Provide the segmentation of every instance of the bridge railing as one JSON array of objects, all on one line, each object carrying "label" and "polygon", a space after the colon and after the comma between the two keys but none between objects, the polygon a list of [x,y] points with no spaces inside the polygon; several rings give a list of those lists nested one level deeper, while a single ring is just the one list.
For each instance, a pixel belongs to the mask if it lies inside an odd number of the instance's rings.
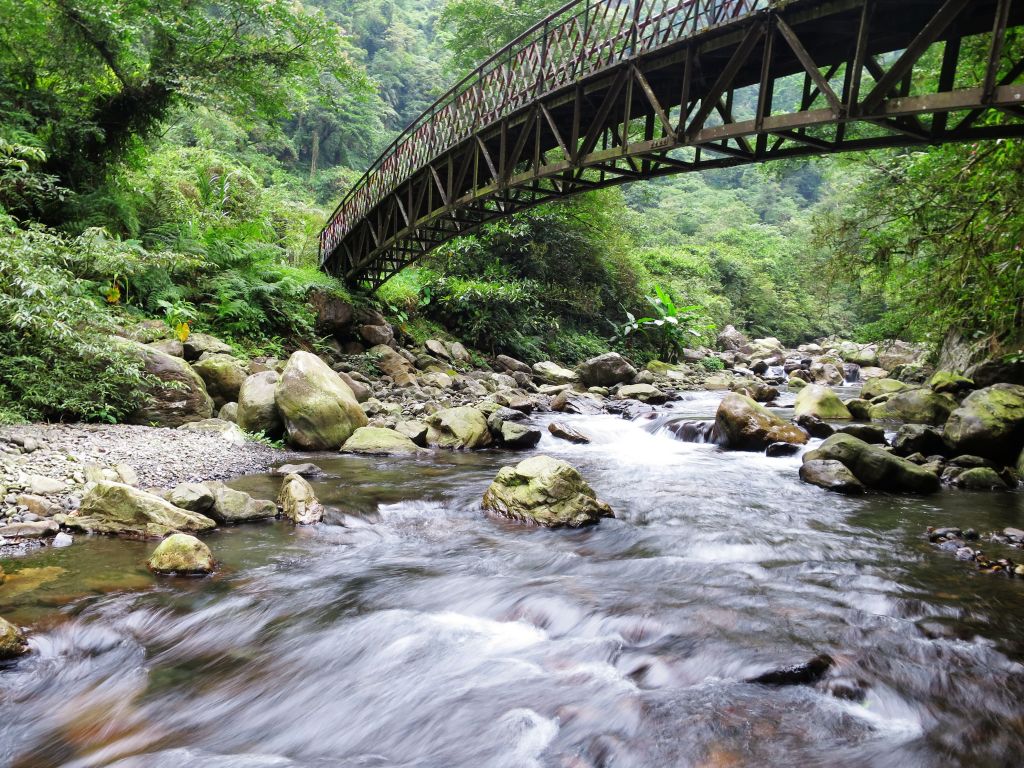
[{"label": "bridge railing", "polygon": [[321,261],[325,260],[366,214],[413,173],[480,130],[529,104],[538,96],[575,82],[580,78],[664,45],[767,8],[772,0],[574,0],[542,20],[494,54],[443,95],[392,142],[347,193],[320,234]]}]

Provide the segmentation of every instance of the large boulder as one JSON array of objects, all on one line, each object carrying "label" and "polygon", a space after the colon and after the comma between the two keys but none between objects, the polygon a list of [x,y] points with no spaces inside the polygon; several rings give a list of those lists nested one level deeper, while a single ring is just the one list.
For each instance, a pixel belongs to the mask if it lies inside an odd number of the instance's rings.
[{"label": "large boulder", "polygon": [[483,412],[468,406],[454,408],[442,409],[431,415],[428,419],[427,443],[434,447],[457,449],[475,449],[487,447],[493,441]]},{"label": "large boulder", "polygon": [[869,413],[872,421],[899,421],[909,423],[937,425],[943,425],[956,407],[956,402],[949,395],[935,392],[928,388],[920,388],[898,392],[883,402],[870,406]]},{"label": "large boulder", "polygon": [[192,364],[192,368],[204,381],[208,394],[213,398],[215,406],[219,408],[226,403],[237,401],[240,388],[248,375],[246,369],[238,359],[228,354],[214,354],[206,356]]},{"label": "large boulder", "polygon": [[325,450],[338,449],[358,427],[365,426],[368,420],[351,390],[337,374],[317,356],[302,350],[291,355],[276,387],[275,402],[284,422],[289,445],[306,450]]},{"label": "large boulder", "polygon": [[782,442],[802,445],[808,441],[808,434],[795,425],[782,419],[750,398],[736,393],[729,393],[722,401],[716,413],[715,424],[715,431],[726,448],[737,450],[762,451],[773,443]]},{"label": "large boulder", "polygon": [[738,350],[747,344],[748,341],[744,334],[736,329],[733,325],[729,324],[724,327],[717,336],[717,342],[720,349],[728,351],[733,351]]},{"label": "large boulder", "polygon": [[20,628],[0,616],[0,660],[7,660],[27,653],[29,649],[27,642]]},{"label": "large boulder", "polygon": [[176,507],[161,497],[122,483],[103,480],[96,483],[84,496],[77,516],[68,516],[66,526],[87,532],[138,538],[154,538],[177,532],[201,532],[215,527],[215,521],[201,514]]},{"label": "large boulder", "polygon": [[935,373],[929,381],[929,386],[933,391],[953,394],[957,394],[971,390],[975,388],[975,383],[970,379],[953,372],[941,370]]},{"label": "large boulder", "polygon": [[943,439],[942,430],[936,427],[922,424],[905,424],[899,428],[892,442],[894,453],[901,456],[909,456],[918,452],[924,456],[943,455],[949,450]]},{"label": "large boulder", "polygon": [[278,499],[278,505],[281,509],[284,517],[299,525],[309,525],[317,523],[323,519],[324,508],[317,498],[310,484],[298,474],[289,474],[284,478]]},{"label": "large boulder", "polygon": [[316,314],[316,328],[327,335],[340,336],[346,334],[352,323],[354,315],[354,308],[352,304],[329,291],[325,289],[314,289],[309,296],[309,302]]},{"label": "large boulder", "polygon": [[577,470],[565,462],[541,454],[525,460],[514,467],[504,466],[483,496],[483,506],[486,510],[517,520],[546,527],[577,527],[598,522],[601,518],[614,516],[610,507],[599,499]]},{"label": "large boulder", "polygon": [[527,449],[536,446],[542,437],[542,433],[536,428],[510,421],[502,421],[499,428],[498,434],[503,445],[509,448],[518,449]]},{"label": "large boulder", "polygon": [[1009,466],[1015,461],[1024,447],[1024,386],[1001,383],[972,392],[950,416],[945,426],[943,436],[955,454],[974,454],[1000,461]]},{"label": "large boulder", "polygon": [[213,336],[207,334],[192,332],[183,343],[184,358],[190,361],[197,360],[205,353],[212,354],[233,354],[233,350],[229,345]]},{"label": "large boulder", "polygon": [[872,489],[897,492],[932,493],[939,490],[939,478],[931,472],[905,459],[895,456],[878,445],[872,445],[847,434],[837,433],[825,440],[819,447],[804,454],[803,461],[831,460],[839,462],[846,466],[861,483]]},{"label": "large boulder", "polygon": [[616,394],[617,399],[631,399],[646,403],[655,404],[661,404],[667,402],[668,396],[663,391],[650,384],[639,383],[641,384],[631,384],[620,387]]},{"label": "large boulder", "polygon": [[558,412],[585,415],[596,415],[604,412],[603,400],[600,396],[589,393],[578,393],[568,389],[560,392],[553,398],[550,406],[552,410]]},{"label": "large boulder", "polygon": [[210,481],[205,484],[212,493],[214,501],[208,512],[209,516],[220,523],[233,524],[249,522],[275,517],[277,510],[274,501],[257,499],[245,492],[230,488],[220,481]]},{"label": "large boulder", "polygon": [[894,394],[905,390],[909,388],[907,384],[892,378],[873,378],[865,382],[861,390],[860,397],[866,400],[871,400],[880,396]]},{"label": "large boulder", "polygon": [[237,422],[241,429],[254,434],[261,433],[268,437],[275,439],[281,437],[284,432],[284,424],[276,404],[276,390],[280,377],[275,371],[266,371],[250,375],[242,383],[238,397]]},{"label": "large boulder", "polygon": [[188,482],[177,485],[164,496],[173,505],[184,510],[206,514],[211,510],[215,502],[215,495],[209,483],[199,483]]},{"label": "large boulder", "polygon": [[169,427],[176,427],[189,422],[210,418],[213,413],[214,404],[206,389],[203,379],[182,359],[145,346],[135,342],[123,341],[142,361],[145,372],[156,381],[144,387],[145,402],[128,419],[128,423]]},{"label": "large boulder", "polygon": [[211,573],[214,568],[214,559],[211,551],[207,545],[193,536],[186,534],[172,534],[160,543],[147,561],[148,568],[155,573],[164,574],[199,575]]},{"label": "large boulder", "polygon": [[373,347],[368,351],[368,355],[378,369],[383,373],[391,378],[395,385],[402,387],[413,386],[416,382],[416,376],[415,369],[412,364],[400,354],[390,347],[382,344]]},{"label": "large boulder", "polygon": [[528,374],[532,373],[530,366],[523,362],[504,354],[500,354],[496,356],[495,360],[499,367],[510,373],[521,372]]},{"label": "large boulder", "polygon": [[586,387],[610,387],[616,384],[632,382],[637,373],[635,368],[624,358],[619,353],[609,352],[587,360],[578,366],[579,378]]},{"label": "large boulder", "polygon": [[865,487],[844,464],[835,460],[818,460],[806,461],[802,464],[799,471],[800,479],[805,482],[831,491],[849,495],[865,493]]},{"label": "large boulder", "polygon": [[916,363],[925,354],[925,349],[920,346],[898,340],[888,340],[878,344],[878,364],[889,371],[899,365],[907,365]]},{"label": "large boulder", "polygon": [[394,332],[390,324],[384,323],[379,325],[373,324],[366,324],[359,326],[358,332],[360,337],[368,344],[372,347],[383,345],[390,345],[394,339]]},{"label": "large boulder", "polygon": [[834,392],[828,387],[815,384],[811,384],[801,389],[797,395],[794,407],[794,414],[796,418],[807,415],[816,417],[823,420],[848,420],[853,419],[851,413]]},{"label": "large boulder", "polygon": [[534,364],[532,370],[535,377],[544,383],[557,385],[574,383],[579,380],[578,374],[551,361],[542,361]]},{"label": "large boulder", "polygon": [[407,436],[393,429],[368,426],[358,428],[340,449],[344,453],[371,455],[402,455],[423,453],[424,449],[420,448]]}]

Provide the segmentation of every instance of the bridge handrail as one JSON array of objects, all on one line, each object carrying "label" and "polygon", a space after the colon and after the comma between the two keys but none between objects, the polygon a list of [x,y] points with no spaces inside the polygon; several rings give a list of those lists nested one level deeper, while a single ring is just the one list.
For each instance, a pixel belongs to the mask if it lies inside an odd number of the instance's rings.
[{"label": "bridge handrail", "polygon": [[[355,223],[411,173],[478,131],[528,103],[533,97],[573,82],[580,77],[675,40],[742,17],[768,7],[773,0],[572,0],[513,39],[443,94],[389,144],[345,195],[320,233],[321,263],[333,252]],[[552,55],[563,41],[567,43],[569,56],[557,61]],[[496,85],[498,101],[488,104],[484,88]],[[591,39],[592,29],[612,32],[598,39]],[[446,127],[441,117],[451,120]],[[459,128],[469,118],[466,128]]]}]

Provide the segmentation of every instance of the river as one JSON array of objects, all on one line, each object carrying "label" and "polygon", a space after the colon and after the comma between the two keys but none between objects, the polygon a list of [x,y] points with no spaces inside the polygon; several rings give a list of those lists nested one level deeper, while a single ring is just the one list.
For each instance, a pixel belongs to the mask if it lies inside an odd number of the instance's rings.
[{"label": "river", "polygon": [[[1020,766],[1024,759],[1024,580],[985,575],[927,543],[925,526],[953,524],[987,530],[1024,523],[1024,493],[989,494],[951,491],[926,499],[878,494],[848,499],[799,483],[799,458],[770,458],[675,440],[663,427],[670,416],[711,417],[719,396],[703,392],[650,420],[559,416],[594,439],[591,445],[572,445],[545,434],[537,449],[575,464],[618,517],[584,530],[538,530],[488,518],[480,510],[481,494],[510,453],[440,453],[409,459],[315,456],[329,475],[313,483],[329,510],[328,524],[300,530],[278,522],[225,529],[206,538],[223,565],[208,579],[154,579],[140,566],[152,544],[81,538],[68,550],[48,550],[12,564],[0,607],[7,618],[33,624],[33,653],[0,672],[0,765],[26,767],[213,768],[632,768],[808,766]],[[836,663],[819,685],[766,686],[744,680],[827,653]],[[279,479],[256,475],[233,484],[263,497],[275,496]]]}]

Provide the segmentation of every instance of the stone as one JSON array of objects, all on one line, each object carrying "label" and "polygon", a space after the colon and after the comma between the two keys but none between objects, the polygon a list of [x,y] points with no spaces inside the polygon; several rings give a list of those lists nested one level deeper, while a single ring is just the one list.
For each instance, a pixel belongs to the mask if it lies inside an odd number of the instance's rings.
[{"label": "stone", "polygon": [[44,496],[33,494],[18,494],[15,501],[18,506],[24,507],[31,513],[44,517],[48,517],[60,509],[59,507]]},{"label": "stone", "polygon": [[812,437],[823,439],[829,437],[837,431],[830,425],[815,415],[809,414],[803,414],[793,420]]},{"label": "stone", "polygon": [[278,505],[281,509],[284,517],[299,525],[309,525],[321,522],[324,514],[324,508],[317,498],[310,484],[298,474],[289,474],[283,481],[278,500]]},{"label": "stone", "polygon": [[792,456],[798,454],[802,448],[798,445],[790,443],[780,442],[769,444],[765,451],[765,455],[769,457],[783,457]]},{"label": "stone", "polygon": [[867,400],[859,398],[854,398],[843,402],[851,414],[854,419],[865,421],[870,420],[870,411],[871,403]]},{"label": "stone", "polygon": [[892,378],[874,378],[865,382],[860,393],[860,397],[865,400],[871,400],[882,395],[893,394],[903,391],[909,388],[907,384]]},{"label": "stone", "polygon": [[655,386],[648,384],[641,383],[637,384],[630,384],[620,387],[616,394],[617,399],[633,399],[641,402],[653,404],[662,404],[666,402],[668,398],[666,394]]},{"label": "stone", "polygon": [[941,429],[927,425],[919,424],[907,424],[900,427],[893,440],[893,452],[901,456],[908,456],[915,453],[919,453],[925,456],[944,455],[949,450],[943,438]]},{"label": "stone", "polygon": [[56,535],[51,543],[51,547],[56,548],[65,548],[71,546],[74,541],[73,537],[67,533],[62,531],[56,534]]},{"label": "stone", "polygon": [[390,345],[394,339],[394,332],[390,325],[386,324],[378,325],[373,325],[367,324],[359,326],[358,331],[359,335],[366,343],[372,347],[383,345]]},{"label": "stone", "polygon": [[794,407],[794,413],[797,418],[804,415],[811,415],[823,420],[848,420],[853,419],[851,413],[838,397],[830,388],[816,384],[810,384],[798,392]]},{"label": "stone", "polygon": [[185,359],[190,361],[197,360],[205,353],[214,354],[233,354],[233,350],[229,345],[213,336],[202,333],[192,332],[183,343],[183,350]]},{"label": "stone", "polygon": [[416,445],[424,448],[427,444],[426,440],[428,431],[428,426],[425,422],[417,420],[400,420],[395,425],[395,430],[409,439]]},{"label": "stone", "polygon": [[213,354],[204,357],[192,364],[192,368],[204,381],[208,394],[213,398],[215,407],[221,407],[226,403],[238,400],[240,387],[247,377],[247,372],[240,360],[228,354]]},{"label": "stone", "polygon": [[975,467],[959,473],[952,481],[953,485],[969,490],[1007,490],[1008,486],[994,469],[987,467]]},{"label": "stone", "polygon": [[787,380],[787,389],[798,392],[807,386],[808,386],[808,382],[799,377],[793,376]]},{"label": "stone", "polygon": [[272,474],[286,476],[290,474],[297,474],[304,477],[317,477],[324,474],[323,470],[318,466],[309,462],[296,464],[286,463],[274,469]]},{"label": "stone", "polygon": [[224,524],[235,524],[249,522],[271,518],[276,516],[277,510],[275,503],[269,500],[256,499],[249,494],[229,487],[220,481],[208,481],[206,485],[214,496],[214,502],[209,511],[209,516],[218,522]]},{"label": "stone", "polygon": [[574,383],[578,381],[579,377],[577,373],[562,367],[551,361],[542,361],[534,364],[532,369],[535,377],[541,381],[548,384],[559,384]]},{"label": "stone", "polygon": [[567,441],[579,444],[587,444],[591,442],[590,438],[564,422],[551,422],[548,426],[548,431],[554,436]]},{"label": "stone", "polygon": [[986,387],[1000,383],[1024,385],[1024,360],[1017,360],[1012,362],[996,359],[989,359],[971,366],[965,370],[964,375],[972,380],[979,387]]},{"label": "stone", "polygon": [[728,324],[717,335],[717,342],[720,349],[730,351],[735,351],[746,345],[748,341],[746,337],[732,325]]},{"label": "stone", "polygon": [[862,366],[859,372],[861,381],[865,381],[877,378],[884,378],[888,377],[888,371],[882,368],[874,366]]},{"label": "stone", "polygon": [[935,426],[944,424],[956,406],[956,402],[949,395],[935,392],[926,388],[909,389],[896,393],[883,402],[870,406],[869,413],[872,421],[899,421],[907,423],[927,424]]},{"label": "stone", "polygon": [[284,424],[276,404],[276,388],[281,376],[273,370],[252,374],[245,379],[240,388],[238,401],[237,424],[242,430],[254,434],[261,434],[275,440],[284,434]]},{"label": "stone", "polygon": [[870,444],[875,444],[884,445],[886,442],[884,429],[875,425],[863,424],[852,424],[843,426],[835,431],[851,435]]},{"label": "stone", "polygon": [[208,433],[217,435],[228,444],[237,447],[242,447],[246,445],[248,439],[237,424],[218,418],[212,418],[181,425],[178,429],[189,431]]},{"label": "stone", "polygon": [[408,437],[393,429],[367,426],[358,428],[341,448],[341,453],[346,453],[370,455],[405,455],[423,453],[424,449],[419,447]]},{"label": "stone", "polygon": [[716,413],[715,430],[724,447],[735,450],[764,451],[771,443],[782,442],[804,445],[808,439],[808,434],[795,425],[782,419],[750,398],[736,393],[730,393],[724,397]]},{"label": "stone", "polygon": [[216,496],[208,483],[185,482],[178,485],[168,492],[166,497],[169,502],[176,507],[190,511],[206,514],[213,508]]},{"label": "stone", "polygon": [[485,510],[519,521],[546,527],[577,527],[598,522],[601,518],[614,516],[610,507],[599,499],[577,470],[566,462],[542,454],[524,460],[514,467],[504,466],[483,496],[483,506]]},{"label": "stone", "polygon": [[204,575],[212,572],[215,564],[212,552],[208,546],[194,536],[179,533],[171,535],[161,541],[147,561],[147,567],[157,574]]},{"label": "stone", "polygon": [[284,422],[289,445],[304,450],[331,450],[340,448],[356,429],[367,424],[368,420],[351,390],[338,375],[317,356],[303,351],[296,351],[290,357],[275,391],[275,402]]},{"label": "stone", "polygon": [[27,641],[20,628],[0,616],[0,660],[12,659],[25,654],[29,649]]},{"label": "stone", "polygon": [[366,384],[353,378],[348,372],[342,371],[336,371],[337,375],[342,379],[352,392],[358,402],[362,403],[368,400],[372,395],[372,389]]},{"label": "stone", "polygon": [[32,474],[26,478],[26,487],[30,493],[35,495],[44,496],[64,493],[67,489],[67,485],[64,481],[41,475]]},{"label": "stone", "polygon": [[636,369],[623,357],[619,353],[609,352],[584,361],[578,367],[579,378],[586,387],[610,387],[617,384],[632,382],[637,373]]},{"label": "stone", "polygon": [[52,520],[15,522],[0,526],[0,538],[45,538],[55,536],[60,530],[58,523]]},{"label": "stone", "polygon": [[472,356],[466,347],[461,342],[455,341],[450,346],[450,352],[455,361],[467,363],[472,362]]},{"label": "stone", "polygon": [[432,386],[441,389],[451,389],[453,385],[454,381],[451,376],[442,372],[436,371],[422,374],[419,378],[420,384],[424,386]]},{"label": "stone", "polygon": [[228,422],[237,423],[238,419],[238,402],[228,402],[221,407],[217,413],[217,418]]},{"label": "stone", "polygon": [[184,359],[185,354],[182,342],[177,339],[165,339],[152,342],[146,344],[146,346],[165,354]]},{"label": "stone", "polygon": [[956,453],[972,453],[999,461],[1008,465],[1015,462],[1024,448],[1024,386],[1001,383],[977,390],[968,395],[950,417],[944,428],[943,437]]},{"label": "stone", "polygon": [[878,344],[878,364],[883,368],[891,370],[898,365],[908,365],[916,363],[925,351],[922,347],[898,340],[888,340]]},{"label": "stone", "polygon": [[452,359],[452,355],[446,345],[442,341],[435,339],[428,339],[424,344],[424,348],[431,354],[444,360],[449,361]]},{"label": "stone", "polygon": [[835,460],[846,466],[861,483],[872,489],[897,492],[932,493],[939,490],[939,479],[932,473],[906,460],[890,453],[880,446],[872,445],[847,434],[837,433],[823,442],[821,446],[804,454],[804,462],[819,460]]},{"label": "stone", "polygon": [[396,386],[403,387],[410,387],[416,384],[415,369],[412,364],[396,351],[385,345],[373,346],[367,353],[374,364],[381,372],[390,377]]},{"label": "stone", "polygon": [[467,406],[442,409],[431,415],[427,420],[428,427],[427,442],[429,446],[454,449],[477,449],[486,447],[491,444],[492,439],[485,416],[480,410]]},{"label": "stone", "polygon": [[525,449],[535,447],[539,442],[542,435],[538,429],[511,421],[503,421],[500,428],[500,437],[503,444],[507,447],[515,449]]},{"label": "stone", "polygon": [[554,397],[551,403],[551,410],[558,412],[585,415],[596,415],[604,412],[602,401],[599,395],[577,393],[571,390],[563,390]]},{"label": "stone", "polygon": [[952,394],[956,394],[974,389],[975,385],[972,380],[951,371],[938,371],[933,375],[929,381],[929,387],[936,392],[942,392]]},{"label": "stone", "polygon": [[496,364],[504,370],[511,372],[522,372],[528,374],[534,373],[529,365],[507,355],[500,354],[495,357]]},{"label": "stone", "polygon": [[354,317],[354,308],[352,304],[327,289],[317,288],[311,291],[308,300],[316,315],[315,325],[318,330],[329,335],[336,336],[344,335],[349,329]]},{"label": "stone", "polygon": [[84,494],[78,516],[69,516],[65,522],[68,527],[91,533],[150,538],[161,537],[174,532],[199,532],[211,529],[216,525],[215,521],[203,515],[176,507],[161,497],[122,483],[101,480]]},{"label": "stone", "polygon": [[166,427],[176,427],[189,422],[212,417],[214,404],[206,389],[204,381],[184,360],[136,343],[122,340],[142,361],[144,372],[156,381],[143,387],[144,403],[127,418],[128,423]]},{"label": "stone", "polygon": [[866,488],[843,463],[836,460],[812,460],[803,462],[798,473],[802,481],[831,491],[849,495],[861,494],[865,492]]}]

